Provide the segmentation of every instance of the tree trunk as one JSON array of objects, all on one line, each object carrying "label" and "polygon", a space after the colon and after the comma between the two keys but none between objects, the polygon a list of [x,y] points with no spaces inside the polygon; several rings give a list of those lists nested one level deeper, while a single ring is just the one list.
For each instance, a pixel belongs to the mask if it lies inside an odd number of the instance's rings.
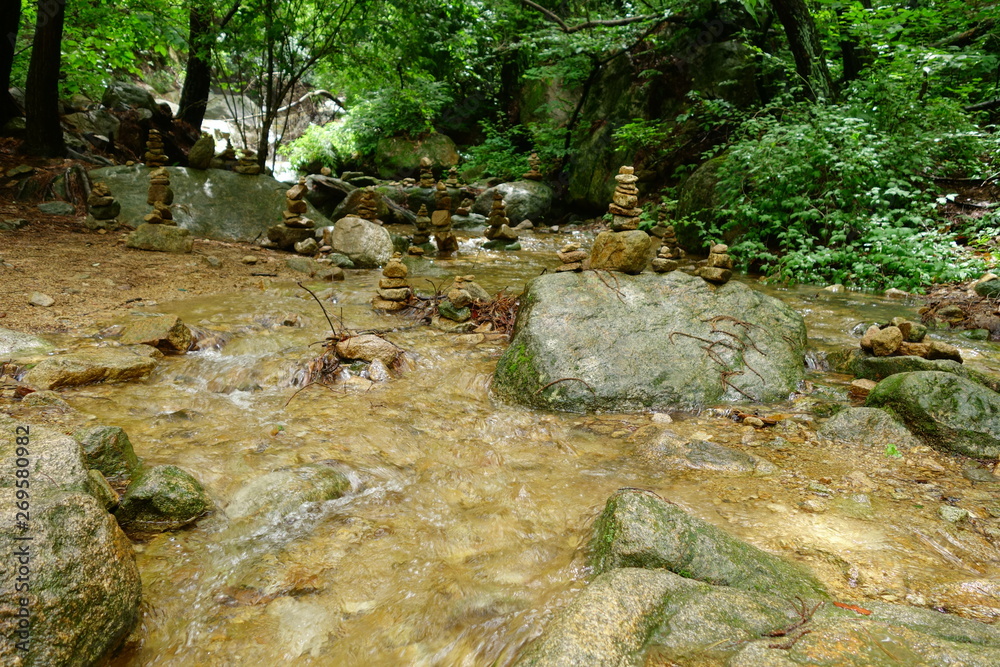
[{"label": "tree trunk", "polygon": [[189,16],[189,52],[184,83],[179,104],[179,118],[192,126],[196,131],[200,130],[205,113],[211,85],[211,49],[215,34],[214,26],[209,11],[197,3],[192,3]]},{"label": "tree trunk", "polygon": [[772,5],[785,30],[796,66],[797,73],[805,82],[810,99],[817,100],[822,99],[831,100],[835,99],[833,82],[826,64],[817,29],[804,0],[772,0]]},{"label": "tree trunk", "polygon": [[61,41],[67,0],[39,0],[36,27],[26,85],[26,132],[25,151],[31,155],[47,157],[64,157],[66,152],[59,116],[59,80],[61,61]]},{"label": "tree trunk", "polygon": [[20,115],[21,111],[9,92],[11,73],[21,12],[21,1],[7,2],[0,6],[0,126],[4,125],[10,119]]},{"label": "tree trunk", "polygon": [[[871,50],[867,44],[863,44],[858,35],[850,32],[844,9],[840,8],[836,11],[841,37],[839,44],[841,51],[843,70],[843,82],[849,82],[855,80],[860,74],[863,68],[871,64],[873,58]],[[862,0],[862,5],[867,9],[871,9],[871,0]]]}]

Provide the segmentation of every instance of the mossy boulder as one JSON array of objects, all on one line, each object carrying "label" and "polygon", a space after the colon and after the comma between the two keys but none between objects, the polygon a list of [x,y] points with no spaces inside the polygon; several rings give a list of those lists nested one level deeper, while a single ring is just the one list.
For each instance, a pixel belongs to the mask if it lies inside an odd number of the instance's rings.
[{"label": "mossy boulder", "polygon": [[908,429],[884,410],[866,407],[843,409],[828,420],[819,430],[819,434],[825,438],[847,442],[860,446],[873,447],[884,447],[890,444],[906,447],[913,447],[921,444],[920,440],[910,433]]},{"label": "mossy boulder", "polygon": [[434,132],[420,139],[412,139],[408,137],[393,136],[380,139],[375,150],[374,163],[380,177],[386,179],[395,179],[407,177],[418,178],[420,170],[420,162],[423,157],[431,158],[433,171],[438,177],[445,170],[458,164],[460,159],[455,143],[449,136]]},{"label": "mossy boulder", "polygon": [[77,430],[72,437],[81,445],[88,467],[99,471],[106,477],[119,482],[132,477],[139,469],[139,460],[125,431],[118,426],[97,426]]},{"label": "mossy boulder", "polygon": [[[568,272],[541,276],[530,282],[522,299],[511,343],[497,363],[492,390],[499,399],[538,408],[574,411],[598,410],[617,411],[693,407],[720,402],[784,400],[804,376],[805,325],[800,315],[783,303],[733,280],[720,288],[685,273],[627,275]],[[712,344],[711,354],[703,348]]]},{"label": "mossy boulder", "polygon": [[176,529],[193,522],[210,509],[210,503],[201,484],[190,474],[173,465],[161,465],[143,470],[126,490],[115,513],[119,522],[126,530],[148,532]]},{"label": "mossy boulder", "polygon": [[882,357],[876,357],[868,354],[859,348],[851,348],[833,352],[827,358],[832,370],[852,374],[859,378],[872,380],[877,382],[896,374],[909,372],[934,371],[951,373],[978,383],[1000,393],[1000,379],[975,370],[965,365],[949,359],[936,359],[932,360],[910,355]]},{"label": "mossy boulder", "polygon": [[978,383],[951,373],[936,371],[919,371],[893,375],[881,381],[868,395],[865,406],[886,410],[906,425],[909,430],[931,446],[978,458],[995,458],[1000,456],[1000,395]]}]

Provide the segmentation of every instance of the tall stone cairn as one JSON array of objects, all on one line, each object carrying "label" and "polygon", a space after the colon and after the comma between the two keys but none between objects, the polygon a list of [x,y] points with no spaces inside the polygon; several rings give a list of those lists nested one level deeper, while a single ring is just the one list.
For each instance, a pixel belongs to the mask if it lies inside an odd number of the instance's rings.
[{"label": "tall stone cairn", "polygon": [[408,269],[402,261],[400,252],[395,252],[382,271],[382,277],[378,283],[377,296],[371,301],[374,309],[391,312],[401,310],[407,307],[412,291],[406,279]]},{"label": "tall stone cairn", "polygon": [[522,175],[522,179],[539,181],[543,179],[543,175],[538,169],[540,162],[540,160],[537,153],[532,153],[529,158],[529,171]]},{"label": "tall stone cairn", "polygon": [[638,181],[638,177],[634,175],[634,168],[630,166],[622,166],[615,178],[617,185],[613,194],[613,200],[609,207],[609,211],[612,215],[612,229],[617,232],[634,230],[638,229],[642,209],[637,207],[639,190],[634,184]]},{"label": "tall stone cairn", "polygon": [[678,269],[678,261],[683,255],[683,251],[679,248],[674,227],[671,225],[666,227],[662,239],[662,244],[658,252],[658,256],[652,260],[651,267],[655,273],[665,273]]},{"label": "tall stone cairn", "polygon": [[356,215],[361,218],[365,219],[379,225],[384,224],[377,218],[377,205],[374,193],[371,188],[366,187],[362,192],[356,211]]},{"label": "tall stone cairn", "polygon": [[494,190],[492,206],[490,213],[487,219],[487,227],[484,234],[489,241],[498,241],[505,245],[513,243],[518,240],[518,235],[509,225],[509,220],[506,215],[505,205],[500,190]]},{"label": "tall stone cairn", "polygon": [[451,209],[451,198],[444,183],[438,181],[436,195],[436,209],[431,216],[431,223],[434,230],[434,239],[438,249],[438,257],[447,257],[457,251],[458,247],[457,238],[452,230]]},{"label": "tall stone cairn", "polygon": [[445,181],[446,186],[454,188],[460,187],[460,183],[458,175],[458,169],[455,165],[448,169],[448,177]]},{"label": "tall stone cairn", "polygon": [[250,149],[243,149],[240,153],[237,164],[233,168],[234,172],[246,175],[256,175],[261,173],[261,168],[257,161],[257,156],[256,152]]},{"label": "tall stone cairn", "polygon": [[724,284],[730,280],[732,276],[733,260],[728,254],[728,246],[724,244],[716,244],[711,247],[707,265],[703,267],[699,270],[699,276],[709,282],[717,284]]},{"label": "tall stone cairn", "polygon": [[174,193],[170,185],[169,174],[165,168],[160,167],[153,170],[150,174],[149,179],[150,183],[147,196],[147,204],[152,205],[161,202],[168,206],[173,203],[174,197]]},{"label": "tall stone cairn", "polygon": [[435,186],[435,182],[432,169],[432,160],[426,156],[420,159],[420,176],[419,187],[424,188],[430,188]]},{"label": "tall stone cairn", "polygon": [[283,222],[286,227],[305,229],[312,229],[315,225],[314,221],[302,215],[307,211],[307,205],[304,198],[308,190],[305,177],[299,179],[298,183],[286,191],[286,208],[283,212]]},{"label": "tall stone cairn", "polygon": [[146,145],[146,151],[144,157],[145,165],[152,168],[157,168],[165,166],[167,162],[167,158],[163,151],[164,145],[162,137],[158,130],[154,129],[150,129]]},{"label": "tall stone cairn", "polygon": [[587,251],[581,249],[581,245],[576,242],[569,242],[556,254],[563,263],[554,270],[557,272],[569,272],[567,271],[579,272],[583,270],[583,262],[588,258],[589,254]]},{"label": "tall stone cairn", "polygon": [[429,216],[427,208],[425,204],[421,204],[420,208],[416,214],[415,225],[416,230],[411,239],[411,243],[415,246],[419,246],[430,242],[431,219]]},{"label": "tall stone cairn", "polygon": [[104,222],[107,221],[115,221],[120,212],[121,208],[120,203],[116,201],[106,183],[102,181],[94,182],[87,200],[88,210],[90,217],[95,221],[102,223],[102,226],[115,226],[115,222]]}]

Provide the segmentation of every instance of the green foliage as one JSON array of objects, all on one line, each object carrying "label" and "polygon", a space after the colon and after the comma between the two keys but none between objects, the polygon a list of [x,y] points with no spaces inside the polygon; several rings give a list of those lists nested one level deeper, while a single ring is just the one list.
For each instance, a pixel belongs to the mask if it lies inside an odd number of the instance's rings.
[{"label": "green foliage", "polygon": [[318,163],[329,168],[335,172],[339,170],[343,162],[343,156],[348,155],[352,152],[355,144],[353,136],[343,123],[333,122],[323,125],[312,125],[297,139],[282,146],[278,152],[287,157],[293,168],[302,169],[307,165]]},{"label": "green foliage", "polygon": [[793,282],[845,284],[850,287],[880,289],[892,287],[913,290],[930,283],[968,279],[982,270],[981,262],[961,255],[952,235],[939,233],[931,175],[976,174],[983,166],[982,157],[995,147],[995,141],[976,129],[956,104],[939,99],[921,102],[904,90],[885,85],[859,88],[843,106],[799,105],[746,121],[720,172],[720,194],[724,205],[713,224],[704,229],[705,240],[736,235],[731,251],[744,265],[757,267],[774,278]]},{"label": "green foliage", "polygon": [[467,155],[467,164],[471,169],[481,168],[484,174],[510,180],[514,180],[529,169],[528,157],[531,151],[525,152],[524,148],[529,143],[527,129],[519,125],[504,130],[496,124],[483,120],[480,124],[486,139],[480,145],[469,147]]},{"label": "green foliage", "polygon": [[363,153],[369,153],[375,149],[379,139],[385,136],[405,135],[415,138],[434,129],[433,122],[453,99],[445,84],[439,81],[421,80],[403,88],[387,87],[370,93],[365,100],[350,109],[344,126],[354,135],[358,149]]},{"label": "green foliage", "polygon": [[899,451],[898,446],[894,443],[888,443],[885,448],[885,456],[888,458],[903,458],[903,454]]}]

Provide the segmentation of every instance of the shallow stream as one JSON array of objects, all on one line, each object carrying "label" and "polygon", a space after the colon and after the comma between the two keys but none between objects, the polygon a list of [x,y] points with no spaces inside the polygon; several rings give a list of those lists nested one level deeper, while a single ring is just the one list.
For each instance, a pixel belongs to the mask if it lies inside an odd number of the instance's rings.
[{"label": "shallow stream", "polygon": [[[646,488],[763,549],[806,564],[844,601],[871,597],[942,608],[990,621],[1000,610],[996,597],[997,552],[976,520],[956,527],[937,516],[942,504],[959,505],[985,524],[1000,506],[994,485],[973,483],[961,475],[970,462],[920,447],[889,456],[885,443],[856,446],[820,441],[814,433],[830,405],[847,403],[847,378],[813,369],[802,392],[786,405],[762,407],[762,414],[781,416],[779,425],[759,430],[736,422],[722,409],[694,413],[602,415],[549,414],[497,403],[490,396],[490,376],[505,343],[485,336],[444,334],[428,327],[403,328],[385,337],[408,351],[408,368],[390,381],[373,384],[358,376],[333,391],[315,385],[296,394],[295,374],[318,350],[330,330],[316,303],[296,285],[261,283],[260,291],[158,304],[153,311],[179,314],[186,323],[232,335],[224,347],[165,359],[149,382],[87,387],[64,393],[72,405],[128,432],[138,455],[149,464],[178,464],[201,480],[218,509],[189,529],[161,534],[137,545],[144,597],[142,624],[113,665],[506,665],[585,584],[589,526],[616,488]],[[349,475],[353,489],[339,500],[304,505],[284,519],[244,527],[226,518],[225,505],[242,485],[273,470],[311,462],[331,464]],[[567,236],[538,234],[517,253],[476,252],[477,241],[467,240],[458,259],[411,263],[410,283],[425,292],[456,275],[473,274],[487,290],[520,292],[527,280],[559,264],[554,254]],[[900,315],[917,320],[917,304],[860,294],[761,287],[804,314],[817,367],[825,350],[856,343],[855,326]],[[708,440],[759,456],[781,468],[774,476],[750,476],[664,466],[648,447],[665,428],[681,437]],[[376,315],[369,306],[380,273],[351,271],[326,306],[352,329],[408,327],[398,316]],[[950,336],[974,365],[1000,367],[995,346]]]}]

